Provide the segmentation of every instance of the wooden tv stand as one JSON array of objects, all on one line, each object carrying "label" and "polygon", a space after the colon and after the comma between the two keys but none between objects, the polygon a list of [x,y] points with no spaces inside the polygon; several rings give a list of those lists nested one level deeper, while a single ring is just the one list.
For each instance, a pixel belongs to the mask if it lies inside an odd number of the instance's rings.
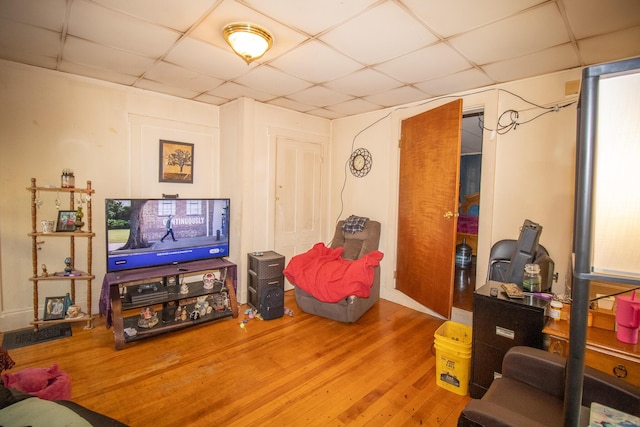
[{"label": "wooden tv stand", "polygon": [[[107,294],[110,307],[106,307],[107,327],[112,323],[114,329],[115,347],[119,351],[127,343],[223,318],[239,316],[236,296],[237,278],[237,265],[222,258],[215,258],[172,265],[152,267],[108,273],[104,277],[101,301]],[[148,307],[154,309],[158,320],[154,326],[140,326],[141,312]],[[190,276],[202,276],[208,272],[213,272],[218,279],[210,290],[205,287],[203,280],[189,282],[184,279]],[[181,283],[187,283],[189,292],[181,293]]]}]

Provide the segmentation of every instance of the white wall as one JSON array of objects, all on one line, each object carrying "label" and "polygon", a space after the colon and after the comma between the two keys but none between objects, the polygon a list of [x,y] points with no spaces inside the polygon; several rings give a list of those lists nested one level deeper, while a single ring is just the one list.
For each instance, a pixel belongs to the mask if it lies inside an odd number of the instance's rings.
[{"label": "white wall", "polygon": [[[93,199],[93,225],[96,236],[93,240],[93,312],[97,313],[102,278],[105,272],[104,199],[110,197],[161,197],[162,193],[178,193],[182,196],[217,197],[221,192],[219,173],[219,107],[189,101],[8,62],[0,61],[0,129],[0,145],[4,165],[0,170],[0,301],[0,330],[5,331],[25,327],[33,319],[32,286],[31,239],[26,235],[31,231],[30,194],[26,189],[34,176],[39,186],[60,184],[60,174],[63,168],[72,168],[75,173],[77,186],[84,186],[89,179],[95,191]],[[170,184],[158,182],[159,138],[195,143],[194,184]],[[47,265],[49,272],[61,271],[64,267],[63,261],[69,252],[67,239],[48,238],[39,254],[39,262]],[[46,296],[64,295],[68,290],[68,283],[40,282],[40,306]],[[44,203],[38,213],[43,218],[55,219],[57,214],[55,207],[56,193],[42,193]],[[85,308],[86,295],[84,282],[76,282],[76,301]],[[85,239],[77,239],[76,259],[80,265],[86,246]],[[68,205],[68,193],[59,198]]]},{"label": "white wall", "polygon": [[[234,197],[232,204],[232,231],[238,237],[237,248],[232,247],[232,252],[238,251],[236,261],[238,265],[238,297],[241,302],[247,302],[246,275],[246,253],[274,249],[276,140],[280,136],[305,140],[319,141],[329,149],[331,123],[328,119],[320,118],[264,104],[248,98],[242,98],[221,107],[221,138],[223,150],[234,150],[235,159],[229,161],[235,165],[235,169],[228,171],[231,176],[235,176],[235,181],[226,187]],[[234,224],[240,224],[238,230]]]},{"label": "white wall", "polygon": [[[244,264],[247,252],[271,248],[274,242],[273,197],[275,169],[275,141],[278,135],[306,137],[327,142],[328,164],[325,234],[329,240],[335,221],[354,213],[382,221],[383,297],[420,310],[425,309],[394,289],[393,268],[395,264],[398,157],[397,143],[401,120],[446,102],[429,100],[418,104],[331,121],[243,99],[218,107],[8,62],[0,60],[0,124],[3,130],[0,142],[4,163],[0,173],[0,331],[25,327],[32,318],[32,306],[30,225],[29,186],[31,177],[37,177],[39,185],[58,184],[62,168],[73,168],[78,186],[89,178],[95,187],[93,269],[95,276],[92,308],[97,312],[99,291],[105,263],[103,199],[110,197],[159,197],[163,193],[178,193],[182,196],[232,197],[231,260],[239,265],[240,301],[246,301]],[[575,105],[558,113],[550,114],[490,142],[486,133],[483,154],[482,200],[478,284],[483,282],[490,243],[503,238],[517,238],[519,226],[526,217],[543,224],[542,241],[556,261],[561,280],[553,289],[561,292],[567,268],[570,241],[575,135]],[[162,184],[158,183],[156,139],[165,137],[196,143],[195,184]],[[522,81],[503,86],[537,103],[565,103],[564,82],[581,78],[578,70]],[[525,108],[515,97],[486,89],[475,95],[464,95],[464,109],[484,108],[487,126],[494,124],[499,114],[507,108]],[[360,180],[344,170],[351,149],[367,147],[373,154],[373,171]],[[60,270],[67,248],[59,242],[47,242],[39,255],[50,271]],[[61,284],[47,284],[41,295],[63,295],[67,290]],[[40,210],[47,216],[56,215],[50,199]],[[85,298],[82,285],[78,286],[76,299],[81,303]],[[531,186],[534,177],[551,185]],[[354,136],[373,123],[354,141]]]},{"label": "white wall", "polygon": [[[155,197],[177,193],[182,197],[231,197],[231,261],[238,264],[239,300],[246,301],[246,252],[269,249],[273,244],[273,194],[275,174],[275,141],[278,135],[305,137],[322,140],[328,148],[331,125],[329,120],[259,103],[250,99],[240,99],[219,107],[3,61],[0,65],[1,97],[2,152],[6,163],[0,172],[2,180],[0,214],[0,330],[4,331],[27,326],[32,319],[31,242],[27,235],[31,228],[29,187],[31,177],[37,178],[38,185],[58,185],[62,168],[70,168],[75,171],[77,187],[90,180],[96,192],[93,200],[93,272],[97,278],[93,283],[92,312],[97,313],[101,282],[105,272],[104,199],[111,197]],[[194,184],[172,184],[158,182],[159,138],[194,143]],[[46,263],[50,272],[62,270],[69,245],[61,239],[49,239],[39,254],[39,263]],[[45,296],[64,295],[68,289],[62,284],[45,283],[40,286],[40,306]],[[39,213],[52,218],[56,215],[53,195],[45,203]],[[77,283],[76,301],[85,306],[86,295],[83,283]],[[85,250],[82,239],[76,239],[78,263]]]},{"label": "white wall", "polygon": [[[540,242],[549,250],[556,263],[559,280],[553,287],[554,292],[563,292],[571,245],[573,199],[576,115],[576,105],[558,111],[547,114],[504,135],[496,135],[492,141],[490,132],[485,132],[483,142],[481,201],[477,286],[485,284],[490,246],[500,239],[517,239],[524,219],[530,219],[544,226]],[[399,155],[398,142],[402,120],[448,102],[456,97],[449,96],[371,113],[334,120],[332,138],[332,158],[331,217],[346,217],[352,213],[377,219],[382,223],[381,248],[385,255],[382,265],[382,297],[418,310],[434,313],[396,290],[393,276],[396,260],[398,163]],[[494,128],[500,115],[508,109],[520,110],[520,121],[525,121],[542,112],[508,93],[489,87],[461,94],[464,111],[485,110],[485,127]],[[580,69],[516,82],[500,86],[537,104],[548,105],[563,105],[577,98],[564,96],[564,82],[580,79]],[[371,151],[373,158],[373,169],[365,178],[356,178],[347,172],[344,195],[340,196],[344,175],[344,165],[353,148],[364,147]]]}]

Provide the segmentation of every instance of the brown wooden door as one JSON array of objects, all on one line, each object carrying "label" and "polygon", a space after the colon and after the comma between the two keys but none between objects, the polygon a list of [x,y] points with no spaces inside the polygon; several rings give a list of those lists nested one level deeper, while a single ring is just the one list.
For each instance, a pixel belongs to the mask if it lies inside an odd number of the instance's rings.
[{"label": "brown wooden door", "polygon": [[455,267],[455,247],[457,224],[461,138],[462,100],[458,100],[402,121],[400,161],[398,231],[398,247],[396,273],[396,288],[423,305],[447,318],[451,316],[453,293],[453,279]]}]

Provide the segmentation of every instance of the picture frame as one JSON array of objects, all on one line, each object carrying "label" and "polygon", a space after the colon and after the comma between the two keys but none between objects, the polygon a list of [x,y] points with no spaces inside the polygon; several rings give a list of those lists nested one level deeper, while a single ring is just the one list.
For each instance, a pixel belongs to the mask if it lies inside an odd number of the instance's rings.
[{"label": "picture frame", "polygon": [[53,297],[46,297],[45,301],[44,310],[44,320],[60,320],[65,318],[65,296],[57,296]]},{"label": "picture frame", "polygon": [[159,182],[180,183],[193,183],[194,157],[194,144],[167,140],[160,140],[159,151]]},{"label": "picture frame", "polygon": [[77,211],[63,210],[58,211],[58,217],[56,223],[56,232],[70,232],[75,231],[76,227],[75,226]]}]

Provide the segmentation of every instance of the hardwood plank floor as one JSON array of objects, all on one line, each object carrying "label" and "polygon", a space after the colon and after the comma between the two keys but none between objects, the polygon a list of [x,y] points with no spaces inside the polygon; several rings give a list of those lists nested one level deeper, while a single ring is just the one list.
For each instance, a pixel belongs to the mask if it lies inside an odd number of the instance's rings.
[{"label": "hardwood plank floor", "polygon": [[285,304],[296,314],[271,321],[250,320],[243,331],[239,326],[242,315],[237,319],[227,319],[129,344],[122,351],[115,351],[112,331],[105,328],[103,319],[98,320],[94,329],[84,331],[80,325],[74,326],[73,337],[9,351],[16,364],[11,373],[30,367],[47,367],[54,363],[71,375],[73,401],[135,427],[140,426],[241,426],[253,425],[328,426],[354,425],[363,426],[400,425],[455,426],[460,412],[469,399],[436,386],[436,361],[431,349],[434,332],[444,321],[382,299],[355,324],[344,324],[304,313],[298,309],[293,292],[288,290],[285,294]]},{"label": "hardwood plank floor", "polygon": [[466,270],[458,267],[455,268],[454,279],[454,293],[452,306],[457,308],[472,312],[473,310],[473,295],[476,288],[476,258],[474,255],[471,265]]}]

